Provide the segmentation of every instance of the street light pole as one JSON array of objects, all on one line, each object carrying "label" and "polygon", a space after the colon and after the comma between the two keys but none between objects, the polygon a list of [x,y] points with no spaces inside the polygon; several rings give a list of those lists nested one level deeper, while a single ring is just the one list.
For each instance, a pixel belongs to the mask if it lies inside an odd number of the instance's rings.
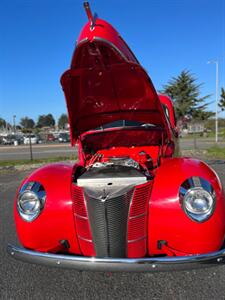
[{"label": "street light pole", "polygon": [[216,66],[216,110],[215,125],[215,131],[216,133],[215,142],[218,143],[218,86],[219,82],[218,75],[219,77],[218,73],[219,69],[218,71],[219,68],[218,61],[215,62]]},{"label": "street light pole", "polygon": [[13,129],[15,135],[16,132],[16,115],[13,115]]},{"label": "street light pole", "polygon": [[218,95],[219,79],[219,65],[218,61],[208,61],[209,64],[214,63],[216,66],[216,86],[215,103],[215,142],[218,143]]}]

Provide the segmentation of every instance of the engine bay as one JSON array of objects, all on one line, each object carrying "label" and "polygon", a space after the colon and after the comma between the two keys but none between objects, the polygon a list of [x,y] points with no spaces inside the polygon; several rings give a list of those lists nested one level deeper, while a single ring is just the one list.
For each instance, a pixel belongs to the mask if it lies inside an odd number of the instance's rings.
[{"label": "engine bay", "polygon": [[107,187],[111,187],[115,185],[119,186],[128,185],[135,185],[143,183],[147,181],[147,177],[141,172],[140,167],[138,163],[132,159],[128,158],[112,158],[107,162],[96,162],[92,165],[87,168],[87,171],[78,178],[77,181],[78,186],[82,186],[84,187],[91,186],[96,188],[104,186]]},{"label": "engine bay", "polygon": [[138,162],[128,156],[118,157],[108,157],[106,161],[102,160],[96,155],[95,161],[87,166],[83,171],[81,175],[77,179],[77,186],[84,188],[85,192],[86,193],[96,199],[102,199],[114,197],[125,192],[125,190],[131,190],[135,186],[145,183],[152,178],[151,174],[147,169],[142,167]]}]

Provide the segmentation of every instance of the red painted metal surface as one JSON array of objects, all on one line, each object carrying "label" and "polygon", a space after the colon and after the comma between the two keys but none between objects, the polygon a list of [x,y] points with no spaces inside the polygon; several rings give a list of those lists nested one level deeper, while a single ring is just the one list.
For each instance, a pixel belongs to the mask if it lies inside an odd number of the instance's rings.
[{"label": "red painted metal surface", "polygon": [[77,233],[78,240],[82,254],[86,256],[95,256],[94,244],[93,243],[91,231],[88,217],[87,210],[83,189],[73,184],[72,187],[72,194],[74,205],[74,211],[73,209]]},{"label": "red painted metal surface", "polygon": [[[137,59],[136,58],[126,43],[112,25],[110,24],[106,21],[99,18],[96,19],[95,25],[93,29],[91,27],[91,23],[89,22],[85,25],[81,31],[77,41],[77,46],[79,47],[80,46],[87,41],[93,42],[94,41],[99,38],[105,40],[109,45],[113,45],[118,51],[116,52],[122,53],[123,57],[124,58],[128,61],[131,62],[138,63]],[[77,53],[74,53],[74,54],[71,65],[72,68],[76,66],[77,60]]]},{"label": "red painted metal surface", "polygon": [[175,113],[172,101],[167,95],[159,94],[158,96],[162,104],[166,105],[168,109],[170,123],[172,128],[174,129],[176,126],[176,120]]},{"label": "red painted metal surface", "polygon": [[151,185],[152,185],[151,181],[146,183],[135,187],[130,207],[128,219],[127,238],[127,257],[131,258],[138,257],[144,257],[147,253],[147,245],[148,233],[147,229],[148,215],[148,205],[150,197]]},{"label": "red painted metal surface", "polygon": [[145,128],[140,126],[139,128],[112,128],[96,131],[90,132],[83,134],[81,138],[82,148],[86,149],[86,148],[96,152],[101,149],[108,149],[114,147],[130,147],[135,146],[139,147],[152,146],[158,146],[161,142],[162,138],[166,143],[166,137],[165,133],[162,129],[156,128]]},{"label": "red painted metal surface", "polygon": [[[167,241],[169,247],[180,252],[194,254],[206,253],[212,251],[218,250],[223,245],[225,230],[225,200],[222,187],[216,174],[204,163],[198,160],[181,158],[174,158],[165,160],[161,167],[158,168],[154,181],[150,202],[148,226],[149,238],[148,243],[149,255],[164,254],[164,249],[161,250],[156,247],[159,240],[163,240]],[[199,176],[209,181],[213,187],[216,193],[216,208],[211,218],[203,223],[198,223],[191,220],[185,213],[181,207],[179,196],[179,188],[184,181],[193,176]]]},{"label": "red painted metal surface", "polygon": [[17,233],[20,241],[26,248],[44,252],[48,251],[53,252],[66,250],[60,245],[60,240],[68,240],[70,247],[69,252],[81,254],[77,238],[73,212],[73,202],[71,196],[71,186],[73,170],[77,167],[67,164],[53,164],[39,169],[30,175],[23,183],[30,181],[38,181],[43,185],[46,191],[46,200],[44,208],[39,217],[32,222],[26,222],[20,217],[16,208],[16,200],[15,202],[14,211]]},{"label": "red painted metal surface", "polygon": [[104,124],[123,119],[132,120],[160,125],[165,128],[169,139],[171,134],[168,128],[168,123],[165,117],[162,106],[154,87],[150,79],[145,71],[137,61],[128,47],[112,26],[103,20],[97,19],[93,30],[90,26],[90,22],[87,23],[82,30],[72,59],[71,68],[62,75],[61,82],[66,99],[70,124],[71,136],[72,145],[74,144],[80,134]]}]

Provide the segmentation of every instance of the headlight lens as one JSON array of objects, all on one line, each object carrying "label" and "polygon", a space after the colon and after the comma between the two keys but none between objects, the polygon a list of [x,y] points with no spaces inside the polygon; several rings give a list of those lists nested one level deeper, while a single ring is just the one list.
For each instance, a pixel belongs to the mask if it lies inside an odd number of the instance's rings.
[{"label": "headlight lens", "polygon": [[[183,183],[180,190],[180,197],[182,202],[182,206],[187,215],[193,220],[199,222],[203,222],[207,220],[213,213],[215,205],[215,193],[210,183],[205,180],[199,177],[197,181],[195,177],[196,180],[190,179]],[[198,186],[195,186],[196,182]]]},{"label": "headlight lens", "polygon": [[211,195],[206,191],[199,187],[200,188],[195,188],[191,189],[185,194],[184,201],[185,208],[191,213],[198,214],[208,213],[212,208],[213,206],[213,199]]},{"label": "headlight lens", "polygon": [[43,187],[40,183],[36,182],[30,182],[21,187],[17,201],[17,209],[20,215],[24,220],[29,222],[34,220],[40,213],[44,206],[46,195],[45,191]]}]

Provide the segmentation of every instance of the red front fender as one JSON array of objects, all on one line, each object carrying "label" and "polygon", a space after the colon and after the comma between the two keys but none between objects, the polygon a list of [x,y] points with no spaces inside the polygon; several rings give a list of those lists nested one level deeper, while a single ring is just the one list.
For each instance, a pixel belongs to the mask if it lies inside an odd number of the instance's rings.
[{"label": "red front fender", "polygon": [[[171,253],[183,255],[188,254],[200,254],[218,250],[222,246],[225,232],[225,199],[222,187],[218,177],[212,169],[204,163],[198,160],[183,158],[173,158],[165,161],[158,169],[154,180],[153,188],[149,207],[148,240],[149,255],[169,253],[169,249],[175,249]],[[201,177],[210,182],[216,193],[216,205],[214,213],[207,221],[200,223],[193,221],[186,215],[181,206],[179,196],[179,190],[182,183],[189,178],[195,176]],[[160,241],[165,244],[168,245],[160,247]]]},{"label": "red front fender", "polygon": [[36,181],[42,184],[46,192],[46,199],[44,208],[39,216],[33,222],[25,222],[19,215],[16,206],[16,200],[15,203],[14,210],[17,233],[20,241],[25,248],[34,249],[37,251],[51,251],[49,252],[59,251],[62,246],[59,241],[66,240],[69,242],[70,247],[68,252],[80,254],[80,251],[77,239],[73,213],[73,203],[71,197],[71,188],[72,174],[77,165],[65,164],[59,163],[57,164],[47,165],[37,170],[28,177],[22,184],[23,184],[29,181]]}]

